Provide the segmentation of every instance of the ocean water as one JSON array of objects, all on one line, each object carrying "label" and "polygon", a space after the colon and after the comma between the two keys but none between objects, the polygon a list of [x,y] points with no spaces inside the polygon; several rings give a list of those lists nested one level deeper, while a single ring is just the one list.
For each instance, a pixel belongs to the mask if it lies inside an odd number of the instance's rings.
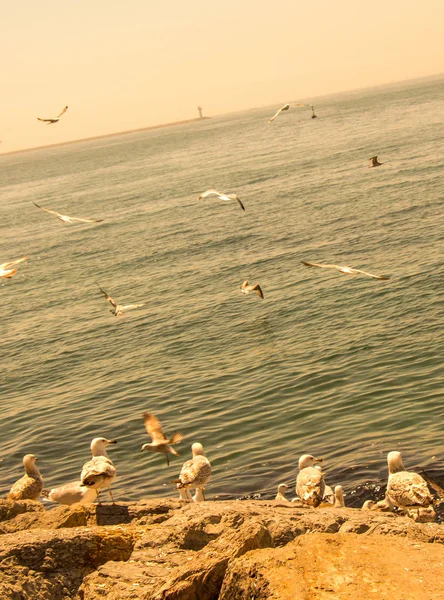
[{"label": "ocean water", "polygon": [[[272,497],[279,482],[294,483],[299,455],[306,453],[324,457],[327,483],[344,485],[347,503],[353,502],[353,491],[368,482],[379,484],[386,480],[386,452],[400,449],[406,466],[440,476],[444,472],[443,417],[444,286],[443,149],[443,77],[318,99],[314,121],[309,109],[292,109],[268,125],[268,119],[278,107],[261,108],[184,125],[0,157],[0,263],[29,254],[14,278],[1,281],[1,397],[0,496],[22,473],[22,455],[35,453],[47,488],[78,478],[93,437],[102,436],[119,440],[109,452],[119,472],[113,488],[118,501],[177,495],[171,484],[195,441],[203,443],[214,470],[206,497],[237,497],[250,494]],[[178,430],[186,435],[168,469],[163,456],[139,452],[147,439],[142,420],[143,411],[156,413],[168,434]],[[348,265],[391,276],[389,281],[347,276],[334,271],[304,268],[302,260]],[[34,207],[32,201],[70,215],[105,219],[102,224],[66,225]],[[96,283],[122,303],[145,302],[145,307],[114,318]],[[209,187],[238,193],[246,207],[196,197]],[[240,293],[243,280],[261,283],[266,299]],[[377,154],[384,165],[369,170],[367,157]]]}]

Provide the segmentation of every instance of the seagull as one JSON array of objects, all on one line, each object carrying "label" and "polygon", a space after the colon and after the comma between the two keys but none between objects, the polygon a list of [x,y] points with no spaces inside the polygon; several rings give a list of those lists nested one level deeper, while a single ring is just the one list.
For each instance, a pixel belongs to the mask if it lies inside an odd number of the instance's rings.
[{"label": "seagull", "polygon": [[428,488],[426,481],[417,473],[406,471],[402,462],[401,452],[393,451],[388,453],[387,457],[388,469],[388,479],[386,495],[386,499],[393,505],[409,513],[409,509],[418,509],[422,507],[427,507],[433,503],[433,497]]},{"label": "seagull", "polygon": [[[205,500],[204,492],[203,491],[211,476],[211,465],[204,453],[203,445],[199,443],[195,443],[191,446],[193,457],[191,460],[185,462],[182,468],[178,479],[172,481],[172,483],[176,483],[176,487],[179,491],[184,488],[189,502],[192,498],[189,489],[195,489],[200,488],[201,493],[200,497]],[[182,493],[180,498],[183,498]]]},{"label": "seagull", "polygon": [[56,116],[58,117],[46,119],[38,118],[36,118],[40,121],[45,122],[48,124],[52,124],[57,123],[62,115],[67,111],[68,107],[69,106],[65,106],[59,115]]},{"label": "seagull", "polygon": [[311,104],[312,114],[311,118],[313,119],[317,118],[317,116],[314,111],[314,106],[312,105]]},{"label": "seagull", "polygon": [[102,222],[104,219],[87,219],[81,218],[71,217],[64,215],[52,210],[41,206],[34,202],[33,203],[36,207],[44,211],[54,215],[60,220],[65,223],[81,222],[90,223],[95,223]]},{"label": "seagull", "polygon": [[202,193],[198,198],[198,200],[207,198],[212,197],[216,197],[221,200],[225,201],[229,201],[236,200],[239,204],[241,208],[245,211],[245,207],[239,198],[236,194],[227,194],[221,193],[214,189],[210,189]]},{"label": "seagull", "polygon": [[246,280],[242,283],[241,288],[240,288],[243,294],[248,294],[252,292],[256,292],[258,296],[262,299],[264,299],[264,295],[262,290],[259,284],[257,283],[253,285],[249,285],[247,280]]},{"label": "seagull", "polygon": [[362,274],[366,276],[380,280],[386,280],[390,279],[390,276],[384,275],[375,275],[359,269],[352,268],[348,266],[342,266],[330,264],[320,264],[301,261],[305,266],[310,267],[329,268],[338,270],[341,273],[351,275]]},{"label": "seagull", "polygon": [[269,124],[270,123],[276,119],[282,112],[287,111],[292,107],[299,107],[306,106],[308,105],[297,103],[295,104],[286,104],[279,109],[269,120]]},{"label": "seagull", "polygon": [[275,498],[276,501],[280,501],[289,502],[287,498],[285,496],[285,490],[290,488],[288,487],[291,487],[285,484],[279,484],[277,490],[277,494]]},{"label": "seagull", "polygon": [[375,167],[380,166],[384,163],[379,162],[377,156],[372,156],[374,157],[369,158],[369,161],[371,161],[371,164],[369,164],[369,168],[371,167]]},{"label": "seagull", "polygon": [[0,278],[10,278],[16,274],[18,270],[12,265],[15,265],[25,261],[28,259],[28,256],[25,256],[21,258],[13,261],[7,262],[0,264]]},{"label": "seagull", "polygon": [[92,455],[92,459],[86,462],[83,466],[80,478],[80,484],[89,488],[95,489],[99,505],[101,503],[99,493],[99,489],[107,487],[113,504],[115,504],[111,489],[111,483],[115,480],[116,474],[116,470],[106,451],[106,447],[110,444],[116,444],[117,440],[109,440],[105,438],[94,438],[90,446]]},{"label": "seagull", "polygon": [[43,490],[41,495],[45,497],[50,501],[65,505],[82,504],[93,503],[97,495],[95,489],[82,485],[80,481],[74,481],[59,487],[53,488],[50,490]]},{"label": "seagull", "polygon": [[106,300],[115,308],[109,311],[115,316],[123,316],[125,310],[126,311],[145,306],[145,303],[140,304],[120,305],[114,300],[97,284],[100,290],[104,295]]},{"label": "seagull", "polygon": [[43,487],[43,479],[35,463],[38,459],[33,454],[26,454],[23,459],[23,463],[25,471],[25,475],[13,484],[7,498],[11,500],[17,501],[30,499],[31,500],[38,500],[41,494]]},{"label": "seagull", "polygon": [[312,466],[316,463],[323,462],[323,459],[316,458],[311,455],[302,455],[299,460],[299,473],[296,480],[296,494],[301,500],[303,504],[307,504],[316,507],[320,505],[323,499],[325,488],[325,484],[322,471]]},{"label": "seagull", "polygon": [[163,453],[166,456],[167,466],[169,466],[169,459],[168,454],[170,453],[176,456],[180,455],[175,449],[171,447],[174,444],[181,442],[184,436],[180,433],[174,432],[170,439],[167,439],[160,423],[156,416],[151,413],[145,412],[143,416],[145,427],[148,434],[152,439],[152,443],[147,443],[142,446],[141,451],[147,450],[147,451]]},{"label": "seagull", "polygon": [[343,492],[343,488],[341,485],[337,485],[334,489],[335,502],[334,503],[334,508],[341,508],[345,507],[345,502]]}]

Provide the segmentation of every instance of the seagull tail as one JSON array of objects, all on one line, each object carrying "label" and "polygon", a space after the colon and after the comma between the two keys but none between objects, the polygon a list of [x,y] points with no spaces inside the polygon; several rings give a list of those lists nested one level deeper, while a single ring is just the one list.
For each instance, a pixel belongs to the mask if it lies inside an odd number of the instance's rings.
[{"label": "seagull tail", "polygon": [[180,489],[185,486],[184,485],[181,480],[179,477],[179,479],[171,480],[170,483],[175,484],[176,484],[178,489]]}]

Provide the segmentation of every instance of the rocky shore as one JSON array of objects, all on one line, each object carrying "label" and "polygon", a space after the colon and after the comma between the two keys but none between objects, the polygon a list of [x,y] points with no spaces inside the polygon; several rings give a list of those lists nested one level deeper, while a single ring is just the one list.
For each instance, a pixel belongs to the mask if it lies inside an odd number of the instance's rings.
[{"label": "rocky shore", "polygon": [[347,508],[310,509],[272,501],[217,501],[194,504],[165,499],[115,505],[59,507],[48,510],[39,502],[1,500],[0,508],[0,599],[5,600],[124,599],[171,600],[263,600],[271,598],[282,600],[366,599],[439,600],[444,597],[444,527],[437,523],[418,523],[397,515]]}]

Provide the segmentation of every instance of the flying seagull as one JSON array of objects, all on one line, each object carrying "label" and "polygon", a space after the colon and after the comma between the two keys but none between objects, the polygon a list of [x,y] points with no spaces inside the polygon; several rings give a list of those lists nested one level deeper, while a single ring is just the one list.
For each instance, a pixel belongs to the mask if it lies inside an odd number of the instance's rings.
[{"label": "flying seagull", "polygon": [[145,303],[140,304],[120,305],[107,294],[105,290],[104,290],[97,284],[96,284],[104,295],[106,300],[115,308],[109,310],[116,316],[121,316],[125,313],[123,312],[129,310],[145,306]]},{"label": "flying seagull", "polygon": [[44,211],[54,215],[63,222],[68,223],[76,222],[95,223],[102,222],[103,219],[98,220],[94,219],[88,219],[65,216],[55,211],[41,206],[34,202],[33,203],[36,207]]},{"label": "flying seagull", "polygon": [[236,200],[239,204],[241,208],[245,211],[245,207],[239,198],[236,194],[225,194],[221,193],[214,189],[210,189],[202,193],[198,198],[198,200],[207,198],[212,197],[216,197],[221,200],[225,201],[229,201]]},{"label": "flying seagull", "polygon": [[241,290],[243,294],[248,294],[254,292],[256,292],[258,296],[262,299],[264,299],[264,295],[262,290],[259,284],[257,283],[253,285],[249,285],[247,280],[246,280],[242,283],[241,288]]},{"label": "flying seagull", "polygon": [[0,278],[10,278],[16,274],[18,270],[13,266],[25,261],[28,259],[28,255],[21,258],[13,261],[7,262],[0,264]]},{"label": "flying seagull", "polygon": [[48,124],[52,124],[57,123],[62,115],[67,111],[68,107],[69,106],[65,106],[59,115],[57,115],[57,117],[47,119],[37,118],[40,121],[45,122]]},{"label": "flying seagull", "polygon": [[377,156],[372,156],[374,157],[369,158],[369,161],[371,161],[371,164],[369,164],[369,168],[371,167],[375,167],[380,166],[384,163],[379,162]]},{"label": "flying seagull", "polygon": [[369,277],[381,280],[386,280],[390,279],[390,276],[384,275],[375,275],[362,270],[353,268],[346,266],[341,266],[329,264],[320,264],[303,261],[302,262],[305,266],[310,267],[329,268],[338,270],[341,273],[351,275],[362,274]]},{"label": "flying seagull", "polygon": [[295,104],[286,104],[279,109],[269,120],[269,124],[270,123],[276,119],[282,112],[287,111],[292,107],[299,107],[306,106],[308,105],[297,103]]},{"label": "flying seagull", "polygon": [[152,439],[152,443],[147,443],[143,445],[141,451],[148,450],[146,451],[157,452],[165,454],[168,467],[169,465],[169,461],[168,454],[170,453],[177,456],[179,455],[175,449],[171,447],[172,445],[181,442],[184,436],[180,433],[174,432],[170,439],[167,439],[160,423],[156,416],[151,413],[146,412],[143,416],[145,427],[148,434]]}]

